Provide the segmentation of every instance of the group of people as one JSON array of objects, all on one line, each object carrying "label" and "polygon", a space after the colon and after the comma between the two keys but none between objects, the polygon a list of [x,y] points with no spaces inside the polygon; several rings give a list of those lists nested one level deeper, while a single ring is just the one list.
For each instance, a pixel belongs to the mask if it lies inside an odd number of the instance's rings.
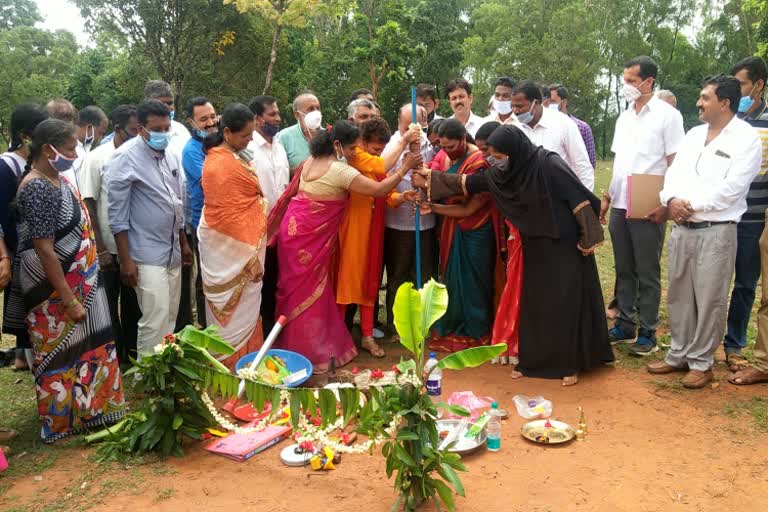
[{"label": "group of people", "polygon": [[[741,355],[762,260],[768,266],[768,242],[760,242],[768,200],[762,186],[768,172],[768,114],[765,102],[766,64],[756,57],[739,62],[730,73],[705,80],[698,103],[702,124],[686,133],[672,94],[655,90],[658,66],[646,56],[625,64],[623,94],[628,106],[617,122],[612,148],[615,155],[612,183],[599,199],[594,193],[595,144],[589,125],[569,112],[567,87],[499,77],[485,117],[474,114],[472,85],[460,78],[445,87],[453,116],[440,118],[438,90],[430,84],[417,87],[417,106],[403,104],[393,134],[372,92],[362,89],[352,94],[345,119],[324,127],[320,100],[311,92],[300,93],[291,104],[296,123],[282,131],[278,100],[264,95],[226,106],[219,115],[209,98],[192,97],[183,113],[186,126],[175,118],[177,100],[167,82],[149,80],[141,104],[119,106],[108,116],[95,105],[76,110],[66,99],[54,98],[45,107],[26,103],[13,110],[9,151],[0,157],[0,285],[5,286],[4,332],[17,335],[17,367],[31,366],[35,376],[43,439],[48,442],[120,417],[125,409],[118,361],[148,355],[165,335],[191,323],[214,325],[236,351],[220,359],[231,368],[242,356],[257,349],[280,315],[287,319],[275,346],[305,354],[319,374],[352,361],[361,349],[383,358],[382,330],[395,339],[392,310],[396,291],[403,282],[436,278],[447,286],[450,301],[430,340],[432,349],[449,352],[492,343],[507,343],[510,351],[496,362],[515,365],[513,376],[556,378],[572,386],[581,372],[614,361],[611,343],[631,342],[637,356],[655,352],[660,294],[660,260],[668,218],[674,222],[669,249],[669,305],[672,346],[665,360],[648,365],[652,374],[685,371],[684,386],[700,388],[712,379],[713,356],[725,331],[727,296],[732,273],[736,273],[725,346],[735,385],[768,381],[768,289],[758,318],[759,332],[753,367]],[[667,175],[657,208],[645,219],[627,218],[628,177],[637,174]],[[608,221],[616,265],[615,301],[605,308],[594,254]],[[377,328],[380,286],[386,280],[386,324]],[[357,346],[349,330],[358,310],[362,338]],[[605,315],[616,317],[608,330]]]}]

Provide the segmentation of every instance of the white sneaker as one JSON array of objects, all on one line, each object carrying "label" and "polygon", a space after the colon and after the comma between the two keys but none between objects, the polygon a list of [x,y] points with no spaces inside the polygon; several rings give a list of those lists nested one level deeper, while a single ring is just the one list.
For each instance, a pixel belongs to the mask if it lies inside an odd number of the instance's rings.
[{"label": "white sneaker", "polygon": [[376,328],[374,328],[373,331],[373,338],[376,339],[381,339],[385,337],[385,336],[384,332]]}]

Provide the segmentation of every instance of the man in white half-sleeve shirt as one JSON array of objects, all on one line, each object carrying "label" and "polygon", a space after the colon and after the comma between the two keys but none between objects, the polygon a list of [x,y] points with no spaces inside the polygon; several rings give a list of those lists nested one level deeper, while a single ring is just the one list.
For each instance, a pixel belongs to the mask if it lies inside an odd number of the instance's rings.
[{"label": "man in white half-sleeve shirt", "polygon": [[594,184],[594,169],[590,162],[586,147],[576,124],[568,117],[561,113],[542,106],[542,94],[541,87],[531,80],[523,80],[515,85],[512,97],[512,105],[514,114],[520,124],[517,124],[534,144],[541,146],[550,151],[556,152],[568,165],[585,187],[592,191]]},{"label": "man in white half-sleeve shirt", "polygon": [[[288,186],[290,179],[289,162],[286,151],[276,136],[280,130],[281,117],[276,98],[264,95],[253,98],[248,105],[255,117],[256,125],[252,140],[249,144],[247,150],[251,157],[251,164],[256,170],[260,185],[270,212]],[[266,248],[262,293],[261,311],[263,332],[270,332],[275,324],[278,269],[277,246]]]},{"label": "man in white half-sleeve shirt", "polygon": [[729,289],[734,270],[737,247],[737,224],[747,209],[747,196],[751,183],[759,171],[762,159],[762,146],[757,132],[747,123],[736,116],[741,94],[740,82],[732,76],[719,75],[705,80],[697,105],[700,119],[705,123],[690,130],[684,140],[673,164],[667,172],[664,187],[660,194],[661,203],[669,208],[669,216],[677,224],[672,229],[668,251],[669,286],[667,299],[672,344],[665,360],[648,364],[648,372],[658,374],[687,371],[682,383],[685,388],[702,388],[713,380],[714,353],[724,335]]},{"label": "man in white half-sleeve shirt", "polygon": [[656,335],[661,297],[661,258],[666,230],[667,211],[661,207],[647,219],[628,219],[628,177],[633,174],[665,176],[685,136],[682,116],[677,110],[655,96],[653,91],[658,71],[657,65],[650,57],[640,56],[630,60],[624,65],[622,94],[629,105],[617,120],[611,149],[615,154],[612,177],[609,188],[602,196],[600,221],[605,222],[610,209],[608,225],[611,236],[616,276],[615,286],[616,322],[609,332],[610,343],[632,343],[631,351],[634,355],[645,356],[657,351]]},{"label": "man in white half-sleeve shirt", "polygon": [[472,86],[466,79],[457,79],[448,83],[446,87],[447,98],[454,114],[450,117],[457,119],[464,125],[466,130],[474,137],[477,131],[484,122],[484,118],[477,115],[472,111],[472,106],[474,97],[472,91]]}]

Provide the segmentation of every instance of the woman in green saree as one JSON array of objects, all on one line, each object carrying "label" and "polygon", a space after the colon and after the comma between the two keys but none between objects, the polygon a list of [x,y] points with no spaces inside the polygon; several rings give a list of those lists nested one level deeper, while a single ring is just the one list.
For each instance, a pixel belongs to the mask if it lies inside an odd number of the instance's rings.
[{"label": "woman in green saree", "polygon": [[[432,339],[431,348],[440,351],[453,352],[476,346],[489,344],[494,319],[496,290],[503,288],[503,282],[496,284],[503,277],[497,274],[496,269],[502,270],[499,254],[499,228],[498,215],[489,193],[482,193],[463,198],[451,198],[440,204],[421,204],[422,213],[433,212],[443,217],[440,235],[440,275],[449,292],[448,310],[436,325],[437,335]],[[448,156],[447,174],[471,175],[489,167],[483,154],[470,140],[463,125],[455,119],[447,119],[440,127],[439,133],[441,146]]]}]

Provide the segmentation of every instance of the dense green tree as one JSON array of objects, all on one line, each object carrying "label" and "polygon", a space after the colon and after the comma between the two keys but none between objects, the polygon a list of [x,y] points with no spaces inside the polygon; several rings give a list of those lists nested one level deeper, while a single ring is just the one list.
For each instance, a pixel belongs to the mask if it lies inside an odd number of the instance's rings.
[{"label": "dense green tree", "polygon": [[42,18],[34,0],[0,0],[0,31],[9,30],[13,28],[23,26],[32,27],[37,22],[42,21]]},{"label": "dense green tree", "polygon": [[78,58],[78,48],[73,34],[65,31],[52,32],[26,26],[21,26],[0,32],[0,57],[0,67],[3,71],[0,75],[0,124],[3,139],[7,144],[8,138],[7,129],[11,111],[18,104],[29,101],[45,102],[52,97],[64,95],[67,90],[69,75]]}]

